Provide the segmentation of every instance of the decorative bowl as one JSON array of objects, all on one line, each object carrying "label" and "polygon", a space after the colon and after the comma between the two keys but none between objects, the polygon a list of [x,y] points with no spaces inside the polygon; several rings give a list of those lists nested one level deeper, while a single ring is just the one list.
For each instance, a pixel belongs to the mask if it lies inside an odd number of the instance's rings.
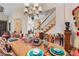
[{"label": "decorative bowl", "polygon": [[41,44],[41,39],[34,39],[32,42],[32,44],[37,46]]},{"label": "decorative bowl", "polygon": [[49,51],[51,54],[52,55],[57,55],[62,56],[66,53],[65,52],[62,48],[56,47],[51,47]]},{"label": "decorative bowl", "polygon": [[8,40],[9,42],[13,42],[18,40],[18,38],[9,38]]},{"label": "decorative bowl", "polygon": [[44,54],[43,50],[42,50],[39,48],[34,48],[32,49],[31,49],[28,51],[27,56],[43,56]]}]

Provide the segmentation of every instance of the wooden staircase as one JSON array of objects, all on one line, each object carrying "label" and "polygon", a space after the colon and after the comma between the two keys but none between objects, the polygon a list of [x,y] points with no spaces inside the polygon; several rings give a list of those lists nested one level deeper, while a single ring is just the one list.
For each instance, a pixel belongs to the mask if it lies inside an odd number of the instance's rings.
[{"label": "wooden staircase", "polygon": [[42,28],[45,33],[49,31],[49,30],[55,26],[56,22],[56,15],[55,14],[56,8],[55,8],[53,9],[52,9],[49,11],[50,13],[40,25],[39,28]]},{"label": "wooden staircase", "polygon": [[[48,25],[47,23],[47,26],[44,30],[44,32],[48,32],[49,30],[55,26],[56,21],[51,20],[49,23]],[[55,19],[57,17],[52,18]]]}]

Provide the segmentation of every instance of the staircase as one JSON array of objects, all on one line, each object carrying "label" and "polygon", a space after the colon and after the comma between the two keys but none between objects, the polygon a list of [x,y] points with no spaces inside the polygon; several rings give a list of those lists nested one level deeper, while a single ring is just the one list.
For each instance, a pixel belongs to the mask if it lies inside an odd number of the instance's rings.
[{"label": "staircase", "polygon": [[42,28],[45,33],[49,31],[49,29],[50,31],[52,27],[53,28],[55,26],[56,22],[56,8],[51,8],[53,9],[48,10],[49,13],[45,18],[39,27],[40,28]]}]

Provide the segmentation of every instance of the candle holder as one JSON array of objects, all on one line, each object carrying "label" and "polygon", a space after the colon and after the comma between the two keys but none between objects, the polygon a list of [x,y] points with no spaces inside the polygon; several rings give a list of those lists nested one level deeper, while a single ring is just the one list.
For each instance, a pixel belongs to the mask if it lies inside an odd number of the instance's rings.
[{"label": "candle holder", "polygon": [[66,30],[69,30],[70,26],[70,22],[65,22]]}]

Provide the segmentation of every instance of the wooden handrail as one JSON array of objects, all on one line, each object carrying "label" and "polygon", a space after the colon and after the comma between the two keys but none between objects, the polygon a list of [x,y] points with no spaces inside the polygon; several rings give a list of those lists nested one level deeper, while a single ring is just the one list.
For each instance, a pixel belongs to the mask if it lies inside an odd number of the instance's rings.
[{"label": "wooden handrail", "polygon": [[50,30],[55,24],[52,24],[52,26],[43,32],[46,32]]},{"label": "wooden handrail", "polygon": [[[50,23],[49,27],[48,25],[49,29],[48,27],[47,30],[43,31],[45,32],[49,31],[55,24]],[[55,18],[54,17],[54,19],[55,19]],[[51,25],[52,26],[50,26],[50,25]]]},{"label": "wooden handrail", "polygon": [[50,22],[43,27],[43,28],[50,24],[56,17],[56,15]]},{"label": "wooden handrail", "polygon": [[41,27],[41,25],[51,16],[49,15],[53,15],[52,14],[56,9],[56,7],[53,11],[53,7],[51,12],[45,19],[40,25],[39,27]]}]

